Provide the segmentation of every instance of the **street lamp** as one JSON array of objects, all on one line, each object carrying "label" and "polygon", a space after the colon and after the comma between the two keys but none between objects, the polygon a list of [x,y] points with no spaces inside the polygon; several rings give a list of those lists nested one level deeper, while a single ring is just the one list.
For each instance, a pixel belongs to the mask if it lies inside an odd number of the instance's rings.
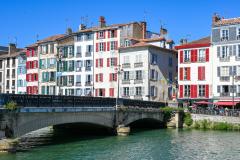
[{"label": "street lamp", "polygon": [[57,63],[59,64],[57,70],[59,67],[59,72],[57,72],[58,81],[57,79],[57,82],[59,83],[57,83],[59,88],[58,95],[61,95],[61,86],[60,82],[62,81],[60,81],[61,75],[61,67],[60,67],[62,60],[62,49],[60,48],[58,48],[58,53],[56,57],[57,57]]},{"label": "street lamp", "polygon": [[120,76],[123,71],[123,69],[120,69],[121,65],[118,65],[116,69],[115,67],[115,69],[117,73],[117,91],[116,104],[116,109],[115,107],[116,111],[118,106],[119,92],[119,80]]}]

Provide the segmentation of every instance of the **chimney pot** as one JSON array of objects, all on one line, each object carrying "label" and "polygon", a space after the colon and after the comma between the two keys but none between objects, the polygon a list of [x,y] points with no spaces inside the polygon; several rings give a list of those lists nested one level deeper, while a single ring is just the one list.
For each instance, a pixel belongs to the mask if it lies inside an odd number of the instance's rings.
[{"label": "chimney pot", "polygon": [[141,21],[142,31],[142,39],[145,39],[146,37],[146,30],[147,24],[144,20],[142,23]]},{"label": "chimney pot", "polygon": [[99,25],[101,28],[106,26],[105,16],[104,18],[104,16],[100,16],[99,19]]}]

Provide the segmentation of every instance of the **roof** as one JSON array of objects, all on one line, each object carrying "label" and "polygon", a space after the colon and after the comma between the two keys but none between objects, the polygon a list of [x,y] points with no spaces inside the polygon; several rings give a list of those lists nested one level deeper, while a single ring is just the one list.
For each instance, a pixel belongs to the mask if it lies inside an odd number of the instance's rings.
[{"label": "roof", "polygon": [[208,37],[206,37],[196,40],[193,41],[182,45],[176,46],[175,45],[175,49],[181,49],[194,48],[209,47],[211,43],[211,39],[209,35]]},{"label": "roof", "polygon": [[8,47],[2,46],[0,46],[0,51],[8,51]]},{"label": "roof", "polygon": [[223,18],[219,20],[216,22],[215,21],[213,25],[216,26],[227,25],[236,24],[240,24],[240,17],[236,17],[236,18],[225,19]]},{"label": "roof", "polygon": [[167,40],[163,37],[160,37],[156,38],[143,39],[140,41],[147,42],[152,42],[161,41],[165,41]]},{"label": "roof", "polygon": [[63,34],[57,34],[59,35],[54,35],[46,38],[37,42],[37,44],[42,43],[56,41],[58,39],[63,37],[67,35]]}]

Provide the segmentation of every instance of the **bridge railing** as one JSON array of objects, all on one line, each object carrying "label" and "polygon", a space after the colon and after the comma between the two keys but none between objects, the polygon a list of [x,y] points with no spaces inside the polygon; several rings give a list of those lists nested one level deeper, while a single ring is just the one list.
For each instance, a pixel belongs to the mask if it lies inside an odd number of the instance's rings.
[{"label": "bridge railing", "polygon": [[225,110],[220,110],[204,109],[195,109],[191,111],[191,113],[198,114],[214,115],[227,116],[236,117],[240,117],[240,110],[238,109],[233,109],[235,110],[231,109]]},{"label": "bridge railing", "polygon": [[[88,106],[101,107],[112,107],[116,105],[116,98],[98,97],[76,96],[68,96],[46,95],[34,95],[12,94],[0,94],[0,106],[7,103],[8,102],[12,101],[16,102],[18,107],[84,107]],[[157,108],[164,107],[165,103],[161,102],[142,101],[140,100],[124,99],[120,98],[118,101],[118,105],[129,106],[145,108]]]}]

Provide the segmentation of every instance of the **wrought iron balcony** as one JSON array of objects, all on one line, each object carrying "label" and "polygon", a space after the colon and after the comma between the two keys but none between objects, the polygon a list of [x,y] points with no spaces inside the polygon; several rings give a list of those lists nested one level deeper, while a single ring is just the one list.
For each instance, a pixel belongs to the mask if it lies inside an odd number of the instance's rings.
[{"label": "wrought iron balcony", "polygon": [[134,63],[134,67],[136,68],[139,67],[143,67],[143,62],[137,62],[139,63]]},{"label": "wrought iron balcony", "polygon": [[230,97],[230,92],[224,92],[220,93],[220,96],[223,97]]},{"label": "wrought iron balcony", "polygon": [[124,63],[123,65],[122,63],[122,68],[130,68],[131,67],[130,63]]},{"label": "wrought iron balcony", "polygon": [[143,79],[134,79],[134,84],[136,84],[143,83]]},{"label": "wrought iron balcony", "polygon": [[122,84],[130,84],[130,79],[128,79],[124,80],[126,79],[122,80]]},{"label": "wrought iron balcony", "polygon": [[91,81],[87,81],[86,83],[85,81],[85,86],[92,86],[92,85]]},{"label": "wrought iron balcony", "polygon": [[86,52],[85,55],[85,57],[91,57],[91,52]]}]

